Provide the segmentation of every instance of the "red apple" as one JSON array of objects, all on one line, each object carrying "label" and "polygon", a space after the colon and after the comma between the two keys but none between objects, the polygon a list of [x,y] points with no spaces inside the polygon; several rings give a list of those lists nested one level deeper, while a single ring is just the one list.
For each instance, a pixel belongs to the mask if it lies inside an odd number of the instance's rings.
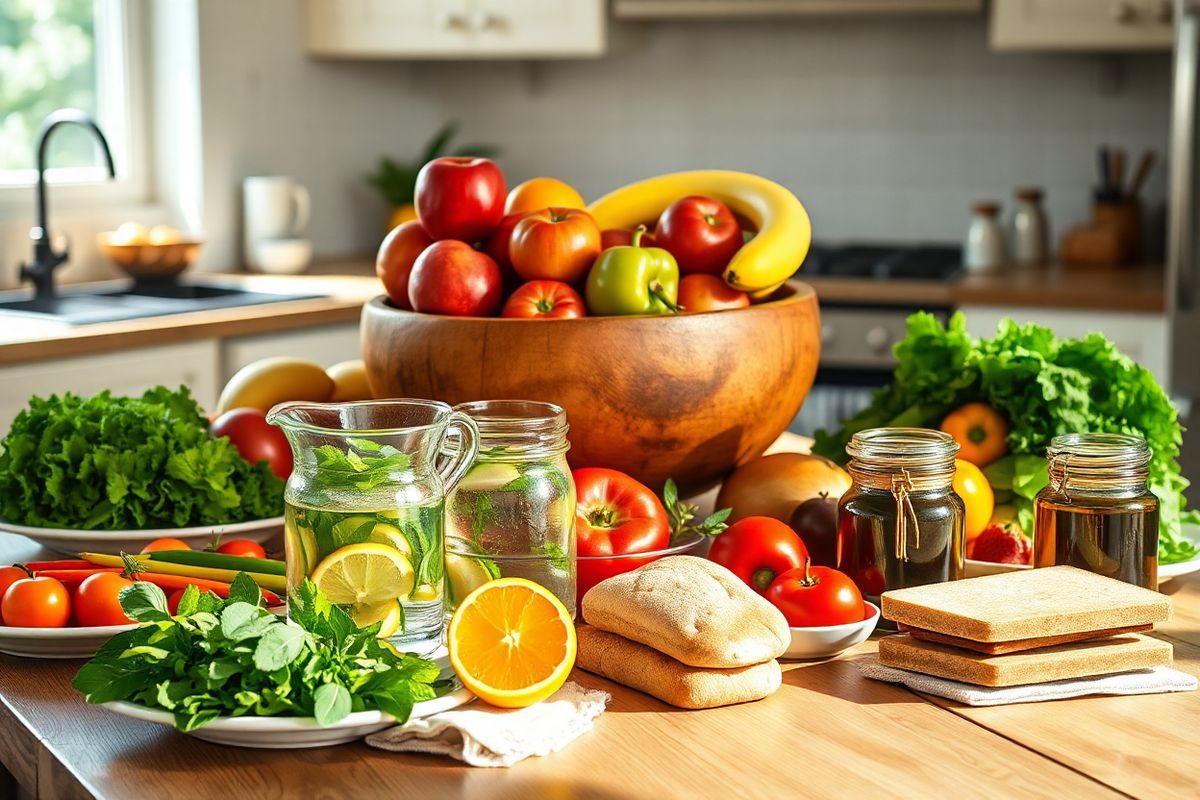
[{"label": "red apple", "polygon": [[713,199],[700,196],[689,196],[677,201],[667,208],[660,217],[655,232],[656,244],[674,255],[681,274],[698,273],[721,274],[743,242],[742,230],[735,217],[725,205]]},{"label": "red apple", "polygon": [[431,245],[416,259],[409,277],[408,296],[413,309],[418,312],[459,316],[492,316],[498,311],[503,297],[501,270],[492,258],[460,241],[442,240]]},{"label": "red apple", "polygon": [[421,225],[434,240],[452,239],[470,243],[481,241],[495,229],[502,218],[506,196],[506,187],[503,175],[498,166],[490,159],[465,157],[445,157],[432,160],[424,165],[418,174],[415,189],[415,208]]},{"label": "red apple", "polygon": [[382,242],[377,255],[376,270],[392,303],[401,309],[412,310],[408,297],[408,285],[410,272],[416,259],[433,241],[418,221],[410,221],[401,224],[393,229]]},{"label": "red apple", "polygon": [[485,240],[482,249],[487,254],[497,263],[505,277],[506,286],[511,284],[514,288],[522,282],[512,265],[510,253],[510,245],[514,228],[519,221],[526,216],[528,212],[518,212],[505,215],[491,235]]},{"label": "red apple", "polygon": [[[605,250],[617,246],[631,246],[634,230],[621,228],[607,229],[601,231],[601,249]],[[639,243],[641,247],[654,247],[658,246],[652,234],[646,232],[641,238]]]}]

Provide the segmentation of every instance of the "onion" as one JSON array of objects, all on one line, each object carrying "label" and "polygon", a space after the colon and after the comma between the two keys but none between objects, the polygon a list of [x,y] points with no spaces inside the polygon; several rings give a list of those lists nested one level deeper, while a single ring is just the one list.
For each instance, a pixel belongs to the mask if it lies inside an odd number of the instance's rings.
[{"label": "onion", "polygon": [[761,457],[735,470],[722,486],[716,500],[716,508],[733,508],[728,522],[733,522],[746,517],[759,515],[771,517],[787,523],[798,505],[823,493],[836,502],[851,485],[851,480],[847,472],[833,462],[821,456],[793,453],[779,453]]}]

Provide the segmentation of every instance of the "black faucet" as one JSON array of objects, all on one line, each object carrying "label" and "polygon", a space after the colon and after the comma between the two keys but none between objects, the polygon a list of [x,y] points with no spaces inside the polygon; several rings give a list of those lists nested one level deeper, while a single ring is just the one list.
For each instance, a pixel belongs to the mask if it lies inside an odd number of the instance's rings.
[{"label": "black faucet", "polygon": [[69,259],[68,248],[56,253],[51,244],[47,216],[45,173],[48,140],[52,132],[61,125],[69,123],[78,124],[91,132],[96,139],[104,156],[110,177],[116,176],[113,160],[107,140],[95,122],[81,110],[65,108],[54,111],[46,117],[41,126],[37,141],[37,165],[38,177],[36,189],[37,224],[30,232],[34,253],[33,262],[21,264],[19,274],[22,281],[29,280],[34,284],[35,299],[49,299],[55,296],[53,273],[56,268]]}]

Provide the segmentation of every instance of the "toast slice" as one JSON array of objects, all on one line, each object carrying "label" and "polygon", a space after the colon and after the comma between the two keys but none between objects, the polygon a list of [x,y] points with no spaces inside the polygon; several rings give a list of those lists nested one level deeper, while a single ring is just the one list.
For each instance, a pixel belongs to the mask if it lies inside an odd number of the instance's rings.
[{"label": "toast slice", "polygon": [[996,655],[977,654],[940,644],[918,640],[905,633],[879,639],[879,659],[881,664],[981,686],[998,687],[1041,683],[1059,680],[1109,674],[1169,665],[1172,660],[1172,647],[1169,643],[1139,634],[1124,634],[1108,638],[1065,644],[1033,651]]},{"label": "toast slice", "polygon": [[1146,625],[1169,620],[1171,612],[1170,600],[1160,593],[1068,566],[1059,566],[1010,572],[885,592],[882,597],[882,615],[887,619],[911,627],[984,643],[1002,642]]},{"label": "toast slice", "polygon": [[919,640],[933,642],[990,655],[994,655],[1025,651],[1078,641],[1110,637],[1118,634],[1144,632],[1152,630],[1153,626],[1148,624],[1128,627],[1033,638],[1003,642],[986,643],[901,625],[900,630]]}]

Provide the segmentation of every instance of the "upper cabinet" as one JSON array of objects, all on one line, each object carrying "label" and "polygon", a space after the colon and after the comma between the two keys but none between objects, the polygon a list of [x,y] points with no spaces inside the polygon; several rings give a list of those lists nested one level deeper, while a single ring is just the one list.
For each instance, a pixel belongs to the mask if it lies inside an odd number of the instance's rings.
[{"label": "upper cabinet", "polygon": [[309,54],[319,57],[371,59],[557,58],[601,56],[605,50],[606,0],[306,0],[306,47]]},{"label": "upper cabinet", "polygon": [[1163,50],[1171,48],[1173,37],[1173,1],[1169,0],[991,0],[991,45],[1000,50],[1093,51]]},{"label": "upper cabinet", "polygon": [[982,7],[982,0],[613,0],[613,10],[615,17],[633,19],[663,19],[720,18],[731,19],[755,17],[826,16],[861,14],[890,14],[979,12]]}]

